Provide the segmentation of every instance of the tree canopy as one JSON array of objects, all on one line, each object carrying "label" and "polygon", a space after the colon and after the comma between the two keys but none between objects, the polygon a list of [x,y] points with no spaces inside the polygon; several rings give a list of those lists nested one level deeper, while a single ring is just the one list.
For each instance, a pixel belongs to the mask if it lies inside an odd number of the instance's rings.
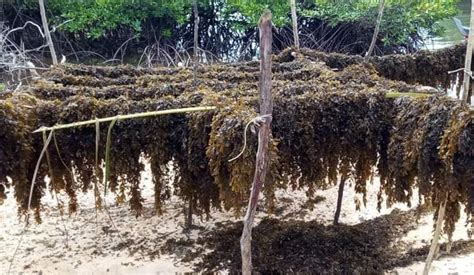
[{"label": "tree canopy", "polygon": [[[115,48],[128,39],[135,38],[147,45],[157,41],[170,41],[175,48],[186,43],[192,30],[192,0],[167,1],[163,0],[83,0],[79,1],[61,0],[48,0],[47,7],[51,23],[57,26],[65,35],[83,39],[89,44],[101,41],[118,43]],[[301,0],[296,2],[303,47],[317,48],[321,50],[361,53],[365,50],[375,24],[378,1],[360,0]],[[288,0],[199,0],[201,47],[217,55],[234,51],[243,44],[255,43],[256,24],[263,10],[270,9],[273,14],[273,23],[278,30],[276,47],[283,48],[292,45],[287,37],[292,35],[290,27],[290,8]],[[457,0],[427,1],[387,0],[377,45],[382,53],[396,52],[402,48],[415,49],[421,40],[421,32],[435,34],[443,30],[435,23],[440,20],[455,15],[457,11]],[[38,5],[36,0],[13,0],[5,5],[6,8],[16,6],[9,12],[10,18],[15,16],[12,11],[31,17],[37,13]],[[213,47],[206,48],[206,43]],[[217,44],[221,49],[215,50]],[[22,20],[12,20],[17,23]],[[81,49],[87,47],[81,44]]]}]

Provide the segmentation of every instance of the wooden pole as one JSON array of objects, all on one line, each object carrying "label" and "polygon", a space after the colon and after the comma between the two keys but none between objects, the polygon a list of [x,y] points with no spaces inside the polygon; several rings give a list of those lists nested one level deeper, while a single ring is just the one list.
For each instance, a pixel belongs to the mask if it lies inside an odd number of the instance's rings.
[{"label": "wooden pole", "polygon": [[[199,33],[199,17],[197,0],[193,0],[194,27],[193,48],[193,83],[196,87],[197,83],[197,79],[198,59]],[[185,229],[190,230],[192,226],[192,215],[193,211],[192,206],[192,198],[189,198],[188,207],[184,206]]]},{"label": "wooden pole", "polygon": [[428,275],[431,267],[431,265],[436,253],[439,249],[438,245],[440,236],[446,208],[447,198],[439,207],[438,216],[436,224],[436,228],[434,234],[430,249],[425,265],[423,272],[423,275]]},{"label": "wooden pole", "polygon": [[253,182],[247,210],[244,219],[244,225],[240,242],[242,262],[242,271],[243,275],[250,275],[252,272],[251,237],[251,233],[260,191],[265,180],[269,161],[268,156],[268,148],[270,140],[271,130],[271,115],[273,111],[273,100],[271,91],[272,83],[272,73],[271,69],[272,63],[271,59],[272,47],[272,29],[271,12],[267,10],[262,15],[259,22],[260,44],[260,79],[259,83],[260,93],[260,116],[267,115],[264,121],[260,126],[258,136],[258,149],[256,157],[256,164]]},{"label": "wooden pole", "polygon": [[376,42],[380,28],[381,22],[385,4],[385,0],[380,0],[379,3],[379,11],[378,15],[374,32],[371,43],[367,52],[365,56],[367,57],[371,56],[375,47]]},{"label": "wooden pole", "polygon": [[342,202],[344,189],[346,179],[343,175],[340,180],[340,182],[338,192],[338,196],[337,201],[336,210],[333,223],[334,225],[338,225],[339,223],[339,219],[342,206]]},{"label": "wooden pole", "polygon": [[296,4],[296,0],[290,0],[291,10],[292,19],[293,31],[295,47],[298,51],[300,48],[299,36],[298,29],[297,21]]},{"label": "wooden pole", "polygon": [[470,220],[471,226],[469,230],[468,229],[470,236],[474,235],[474,181],[471,181],[470,184],[470,200],[469,204],[470,208],[470,215],[471,213]]},{"label": "wooden pole", "polygon": [[54,46],[49,29],[49,28],[46,15],[44,3],[44,0],[39,0],[40,13],[45,36],[46,36],[47,43],[49,47],[53,64],[56,65],[58,64],[57,59],[57,58]]},{"label": "wooden pole", "polygon": [[472,57],[474,42],[474,33],[473,35],[474,29],[474,0],[472,0],[471,3],[471,8],[470,27],[471,31],[469,33],[467,46],[466,51],[465,63],[464,74],[463,86],[462,101],[466,103],[468,102],[469,92],[471,77],[471,65]]},{"label": "wooden pole", "polygon": [[195,84],[197,79],[198,58],[198,43],[199,19],[198,9],[197,0],[193,0],[193,4],[194,22],[194,35],[193,64],[193,78]]}]

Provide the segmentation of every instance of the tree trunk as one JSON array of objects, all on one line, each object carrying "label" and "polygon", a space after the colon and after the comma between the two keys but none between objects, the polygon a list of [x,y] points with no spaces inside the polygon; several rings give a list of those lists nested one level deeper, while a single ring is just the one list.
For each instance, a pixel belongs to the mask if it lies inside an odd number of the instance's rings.
[{"label": "tree trunk", "polygon": [[343,175],[340,180],[340,182],[338,192],[338,196],[336,210],[334,219],[333,223],[334,225],[338,225],[339,224],[339,220],[342,204],[343,195],[346,178]]},{"label": "tree trunk", "polygon": [[198,9],[197,0],[193,0],[194,26],[194,38],[193,59],[193,80],[195,84],[197,80],[198,57],[198,43],[199,19]]},{"label": "tree trunk", "polygon": [[365,56],[367,57],[371,56],[375,47],[376,42],[380,28],[381,22],[385,4],[385,0],[380,0],[379,5],[379,11],[378,15],[374,32],[371,43],[367,52]]},{"label": "tree trunk", "polygon": [[39,0],[40,13],[45,36],[46,36],[47,43],[49,47],[53,64],[56,65],[58,64],[57,59],[57,58],[54,46],[49,29],[49,28],[46,15],[44,3],[44,0]]},{"label": "tree trunk", "polygon": [[469,94],[470,89],[469,89],[471,78],[472,73],[471,70],[471,64],[474,42],[474,33],[473,35],[474,29],[474,0],[472,0],[471,3],[470,31],[469,33],[467,46],[466,53],[465,62],[464,75],[463,86],[462,101],[467,103],[469,99]]},{"label": "tree trunk", "polygon": [[291,7],[292,23],[293,27],[293,31],[295,47],[298,51],[300,48],[299,37],[297,21],[296,4],[296,0],[290,0]]},{"label": "tree trunk", "polygon": [[252,227],[258,201],[260,191],[265,180],[269,161],[268,156],[268,149],[271,133],[271,116],[273,109],[273,100],[271,92],[272,82],[271,62],[272,44],[272,29],[271,12],[267,10],[263,13],[259,23],[260,43],[260,79],[259,83],[260,93],[260,116],[267,115],[264,121],[260,126],[258,137],[258,149],[256,157],[256,164],[253,182],[247,210],[244,219],[244,225],[240,242],[242,262],[242,271],[243,275],[250,275],[252,271],[251,238]]},{"label": "tree trunk", "polygon": [[436,227],[433,238],[428,256],[425,265],[423,272],[423,275],[428,275],[430,270],[431,264],[439,248],[438,246],[439,240],[441,233],[445,212],[446,207],[447,199],[439,206],[438,216],[437,220]]}]

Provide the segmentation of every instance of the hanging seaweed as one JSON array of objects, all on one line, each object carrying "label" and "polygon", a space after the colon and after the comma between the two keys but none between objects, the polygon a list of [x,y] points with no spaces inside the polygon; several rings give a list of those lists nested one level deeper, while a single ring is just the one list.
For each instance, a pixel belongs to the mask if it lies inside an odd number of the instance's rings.
[{"label": "hanging seaweed", "polygon": [[[78,209],[77,193],[100,190],[115,193],[117,203],[127,203],[137,216],[143,211],[143,198],[141,192],[141,174],[145,169],[144,163],[149,162],[155,189],[155,212],[161,214],[171,194],[180,197],[194,214],[209,214],[211,208],[233,209],[237,213],[245,205],[254,171],[257,137],[252,131],[252,122],[244,140],[244,127],[258,115],[258,62],[199,67],[200,78],[194,86],[192,80],[192,70],[185,68],[138,69],[129,66],[107,67],[76,66],[72,65],[55,67],[41,80],[19,92],[1,95],[0,107],[0,198],[4,197],[4,189],[13,186],[21,214],[25,213],[31,177],[42,146],[41,136],[30,132],[36,128],[118,115],[203,105],[217,106],[217,110],[202,113],[182,114],[118,121],[111,130],[109,171],[110,177],[106,186],[102,183],[108,124],[84,126],[56,131],[51,145],[48,149],[50,170],[45,160],[40,166],[32,207],[39,219],[42,192],[47,186],[46,175],[51,179],[49,189],[69,195],[69,211],[74,212]],[[380,200],[386,194],[389,204],[397,202],[409,203],[413,188],[419,188],[422,199],[436,207],[447,198],[446,232],[451,233],[462,204],[466,206],[474,199],[468,195],[474,178],[474,132],[468,107],[440,95],[403,98],[403,93],[419,92],[417,86],[384,78],[401,79],[411,83],[426,81],[440,86],[445,76],[441,71],[455,66],[458,59],[445,52],[407,56],[373,57],[369,63],[359,62],[359,58],[340,55],[323,55],[303,50],[294,54],[289,51],[275,58],[273,77],[274,112],[273,116],[269,174],[263,190],[268,208],[273,209],[276,189],[289,187],[306,191],[310,198],[319,190],[335,185],[341,177],[354,184],[357,192],[362,194],[365,203],[366,186],[377,172],[381,180]],[[415,68],[421,64],[432,66],[426,74],[433,74],[432,79],[420,72],[404,75],[400,73],[407,68]],[[247,145],[241,156],[229,162],[242,151],[245,140]],[[407,67],[394,72],[392,65]],[[95,203],[100,208],[100,196]],[[390,98],[394,92],[399,99]],[[341,68],[336,72],[329,67]]]},{"label": "hanging seaweed", "polygon": [[449,87],[452,82],[447,72],[464,67],[465,45],[460,44],[448,48],[436,51],[420,51],[416,53],[403,55],[397,54],[371,57],[367,59],[361,56],[340,54],[341,53],[325,53],[308,49],[302,49],[297,52],[292,49],[283,50],[276,59],[277,61],[286,62],[296,59],[299,60],[303,59],[323,62],[332,68],[343,69],[351,65],[368,63],[374,66],[378,73],[383,77],[394,80],[402,81],[413,84],[429,85],[434,87],[441,86],[445,88]]}]

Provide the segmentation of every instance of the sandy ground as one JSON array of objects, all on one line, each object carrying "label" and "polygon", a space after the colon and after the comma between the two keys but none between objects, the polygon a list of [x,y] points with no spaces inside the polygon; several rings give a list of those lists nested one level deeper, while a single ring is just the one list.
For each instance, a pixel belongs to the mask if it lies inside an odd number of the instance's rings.
[{"label": "sandy ground", "polygon": [[[44,200],[43,223],[39,225],[33,224],[27,231],[11,267],[11,274],[172,274],[192,271],[192,261],[187,263],[181,261],[183,254],[168,255],[160,252],[160,248],[168,239],[197,239],[202,230],[212,230],[217,222],[237,220],[233,213],[214,212],[211,219],[207,220],[196,217],[193,222],[200,228],[189,233],[183,233],[182,204],[174,196],[166,208],[165,215],[159,216],[153,215],[153,187],[151,183],[149,173],[144,173],[142,187],[146,210],[143,216],[136,218],[129,210],[127,205],[111,206],[109,210],[116,227],[112,225],[108,215],[103,211],[96,214],[92,194],[83,194],[79,195],[80,210],[70,217],[61,218],[56,201],[50,193]],[[277,217],[285,219],[316,220],[328,225],[332,222],[337,196],[337,187],[317,192],[326,199],[318,203],[312,212],[305,207],[306,199],[304,193],[284,190],[278,192],[279,206],[284,211]],[[17,218],[15,200],[10,196],[0,208],[0,274],[6,274],[23,229],[23,225]],[[391,212],[395,207],[404,210],[409,208],[404,205],[396,205],[390,208],[383,208],[380,213],[376,210],[378,183],[376,178],[368,193],[368,205],[357,212],[353,200],[357,197],[352,187],[346,187],[340,221],[347,224],[354,224]],[[431,270],[432,274],[471,274],[474,269],[474,251],[468,254],[442,258],[434,262]],[[429,243],[432,236],[432,214],[422,217],[419,228],[410,232],[400,240],[411,244],[415,248]],[[393,270],[399,274],[421,274],[424,264],[420,262],[407,267]],[[454,235],[454,240],[467,239],[467,229],[464,224],[465,217],[461,217]],[[268,214],[260,210],[257,215],[256,223]],[[113,200],[110,196],[108,205],[112,205]],[[416,199],[412,206],[416,206]],[[66,197],[61,198],[66,201]]]}]

